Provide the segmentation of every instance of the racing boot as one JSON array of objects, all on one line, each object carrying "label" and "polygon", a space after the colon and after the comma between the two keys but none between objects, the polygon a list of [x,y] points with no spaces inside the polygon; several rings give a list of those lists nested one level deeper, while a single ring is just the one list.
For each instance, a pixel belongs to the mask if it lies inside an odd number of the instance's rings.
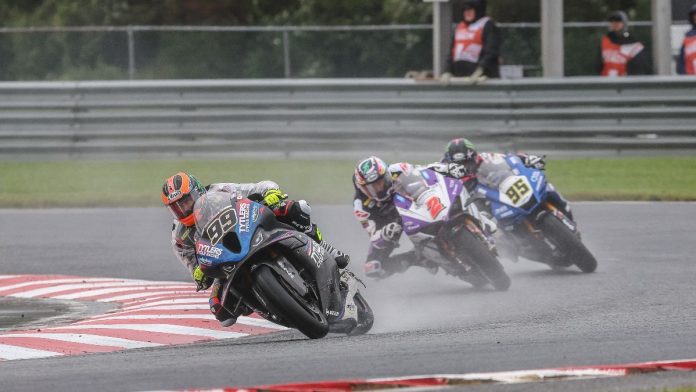
[{"label": "racing boot", "polygon": [[366,277],[374,279],[383,279],[388,277],[395,273],[402,273],[412,266],[419,265],[432,273],[436,273],[438,268],[435,264],[433,270],[428,266],[417,263],[416,256],[414,251],[410,251],[398,254],[392,256],[388,256],[388,251],[380,250],[374,250],[370,256],[375,258],[367,261],[364,266],[364,272]]},{"label": "racing boot", "polygon": [[225,307],[223,307],[220,298],[220,290],[222,287],[222,281],[216,278],[211,288],[211,294],[209,300],[210,310],[223,327],[229,327],[233,325],[237,322],[237,318],[241,315],[250,315],[254,311],[242,303],[241,299],[234,301],[235,298],[230,298],[235,305],[234,311],[230,311]]},{"label": "racing boot", "polygon": [[344,305],[343,313],[334,321],[330,325],[330,332],[337,333],[350,333],[358,324],[358,310],[354,298],[358,291],[358,281],[354,274],[348,270],[342,270],[340,277],[340,287],[341,295]]}]

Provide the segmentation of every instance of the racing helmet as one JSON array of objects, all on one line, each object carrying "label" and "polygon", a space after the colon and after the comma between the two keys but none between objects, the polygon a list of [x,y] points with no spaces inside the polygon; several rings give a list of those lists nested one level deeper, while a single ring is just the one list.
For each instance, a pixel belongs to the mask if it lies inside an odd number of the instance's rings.
[{"label": "racing helmet", "polygon": [[443,161],[449,163],[455,163],[463,165],[469,173],[476,173],[480,160],[480,158],[473,143],[467,139],[463,138],[457,138],[452,140],[447,144]]},{"label": "racing helmet", "polygon": [[163,186],[162,193],[162,201],[176,219],[186,226],[193,226],[195,223],[193,209],[195,201],[207,191],[194,176],[183,172],[178,172],[166,180]]},{"label": "racing helmet", "polygon": [[361,161],[356,167],[354,175],[354,183],[364,194],[371,198],[381,202],[390,198],[393,192],[393,184],[392,175],[386,163],[382,159],[372,156]]}]

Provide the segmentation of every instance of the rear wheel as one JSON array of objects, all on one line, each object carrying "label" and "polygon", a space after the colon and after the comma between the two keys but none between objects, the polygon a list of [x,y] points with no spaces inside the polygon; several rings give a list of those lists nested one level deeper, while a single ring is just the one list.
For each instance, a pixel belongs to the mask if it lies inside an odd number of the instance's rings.
[{"label": "rear wheel", "polygon": [[319,305],[303,298],[284,282],[282,278],[277,277],[271,268],[261,264],[254,272],[253,292],[258,300],[267,308],[269,312],[281,318],[292,325],[309,338],[314,339],[325,337],[329,330],[329,325]]},{"label": "rear wheel", "polygon": [[539,227],[543,232],[555,245],[559,247],[561,251],[568,259],[568,261],[574,263],[582,272],[589,273],[594,272],[597,267],[597,262],[595,258],[582,242],[579,237],[562,222],[552,214],[548,213],[543,216],[539,223]]},{"label": "rear wheel", "polygon": [[484,243],[480,240],[472,233],[465,229],[461,229],[457,243],[459,254],[467,258],[493,286],[496,290],[505,291],[510,287],[511,281],[500,262]]}]

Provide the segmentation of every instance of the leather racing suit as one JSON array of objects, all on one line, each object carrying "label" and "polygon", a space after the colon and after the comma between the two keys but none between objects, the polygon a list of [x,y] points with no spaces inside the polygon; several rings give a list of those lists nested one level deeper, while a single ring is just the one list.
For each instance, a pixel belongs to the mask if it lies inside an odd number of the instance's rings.
[{"label": "leather racing suit", "polygon": [[[353,181],[355,189],[354,202],[354,215],[368,233],[370,240],[370,244],[364,270],[366,276],[372,278],[384,278],[396,272],[402,272],[412,265],[418,264],[413,251],[390,256],[393,250],[398,247],[399,241],[403,230],[401,217],[396,208],[391,197],[381,202],[371,198],[362,192],[355,184],[355,177]],[[389,165],[389,171],[395,180],[401,173],[413,171],[413,165],[403,162]]]}]

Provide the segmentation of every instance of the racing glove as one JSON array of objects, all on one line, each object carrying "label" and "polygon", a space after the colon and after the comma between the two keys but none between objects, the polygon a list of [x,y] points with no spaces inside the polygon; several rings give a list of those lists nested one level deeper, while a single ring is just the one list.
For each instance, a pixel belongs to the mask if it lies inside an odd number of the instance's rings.
[{"label": "racing glove", "polygon": [[288,195],[283,193],[278,189],[269,189],[263,193],[263,198],[264,204],[268,206],[269,208],[273,209],[280,206],[281,201],[287,199]]},{"label": "racing glove", "polygon": [[197,291],[205,290],[210,287],[214,280],[214,279],[207,276],[205,274],[202,270],[199,265],[194,269],[193,274],[193,278],[197,286]]},{"label": "racing glove", "polygon": [[448,172],[450,176],[456,178],[460,179],[470,174],[469,173],[469,172],[464,165],[456,163],[450,163],[448,166]]},{"label": "racing glove", "polygon": [[546,165],[545,160],[545,155],[540,156],[534,155],[529,155],[525,154],[521,157],[523,158],[523,162],[526,167],[534,168],[540,170],[544,170]]}]

